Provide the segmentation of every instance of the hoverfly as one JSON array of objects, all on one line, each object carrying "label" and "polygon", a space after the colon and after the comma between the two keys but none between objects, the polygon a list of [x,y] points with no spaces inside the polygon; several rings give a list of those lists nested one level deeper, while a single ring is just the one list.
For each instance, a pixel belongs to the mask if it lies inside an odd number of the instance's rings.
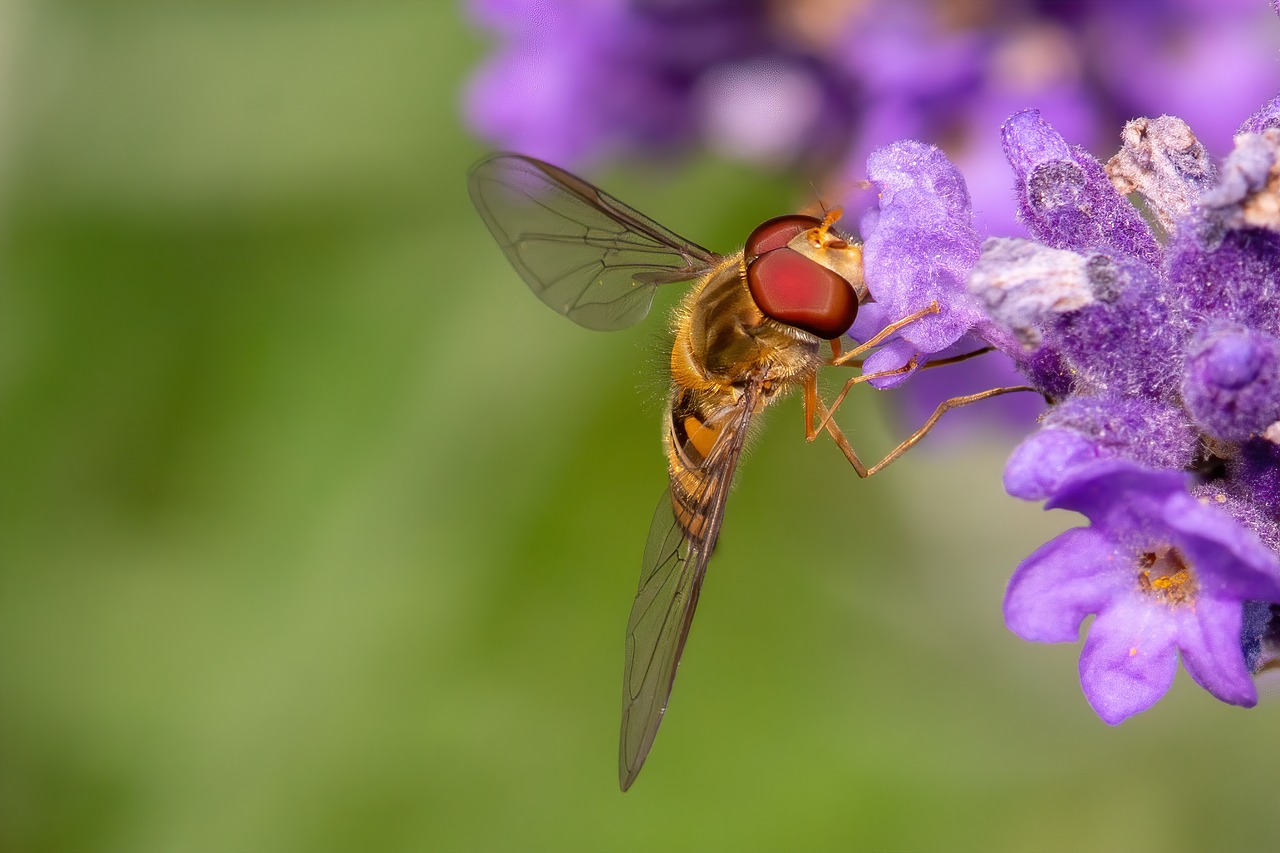
[{"label": "hoverfly", "polygon": [[[678,282],[695,282],[673,314],[674,343],[670,356],[671,386],[662,426],[670,481],[653,516],[644,553],[640,581],[627,626],[619,765],[620,788],[629,789],[649,753],[668,701],[706,571],[720,531],[728,491],[753,417],[791,388],[804,388],[807,439],[827,429],[861,477],[867,476],[895,459],[924,433],[920,431],[874,467],[864,467],[830,418],[845,392],[828,409],[817,396],[816,376],[823,364],[860,364],[852,358],[937,306],[896,321],[856,349],[842,354],[839,342],[870,295],[863,277],[861,244],[835,230],[838,208],[823,216],[786,215],[769,220],[752,231],[743,248],[724,257],[683,238],[578,177],[542,161],[516,154],[495,154],[476,163],[468,176],[471,200],[511,264],[543,303],[589,330],[618,330],[646,317],[658,286]],[[824,341],[831,343],[830,361],[820,351]],[[870,377],[852,378],[844,389]]]}]

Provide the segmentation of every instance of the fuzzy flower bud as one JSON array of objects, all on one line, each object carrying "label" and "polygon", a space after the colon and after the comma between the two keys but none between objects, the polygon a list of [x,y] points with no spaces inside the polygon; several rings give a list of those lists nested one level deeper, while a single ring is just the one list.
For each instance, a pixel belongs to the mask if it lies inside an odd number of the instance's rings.
[{"label": "fuzzy flower bud", "polygon": [[1052,408],[1042,420],[1043,430],[1056,429],[1070,430],[1089,439],[1097,449],[1098,456],[1120,456],[1157,469],[1180,470],[1189,466],[1197,451],[1197,437],[1194,429],[1181,408],[1141,397],[1075,396]]},{"label": "fuzzy flower bud", "polygon": [[1136,209],[1112,185],[1100,163],[1081,149],[1073,149],[1041,116],[1037,110],[1024,110],[1011,117],[1002,128],[1004,151],[1015,173],[1020,218],[1034,237],[1052,247],[1078,250],[1114,251],[1155,265],[1159,259],[1158,244]]},{"label": "fuzzy flower bud", "polygon": [[1280,418],[1280,340],[1237,324],[1215,324],[1200,330],[1188,350],[1183,388],[1184,403],[1196,423],[1208,434],[1227,441],[1239,442],[1259,433]]}]

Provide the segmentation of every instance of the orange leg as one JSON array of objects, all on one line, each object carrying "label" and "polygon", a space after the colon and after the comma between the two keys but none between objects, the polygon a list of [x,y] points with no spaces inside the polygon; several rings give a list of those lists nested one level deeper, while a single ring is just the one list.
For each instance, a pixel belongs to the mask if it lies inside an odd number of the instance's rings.
[{"label": "orange leg", "polygon": [[871,338],[849,351],[837,356],[833,354],[831,365],[842,365],[846,364],[859,355],[878,345],[895,332],[905,326],[928,315],[938,313],[940,308],[937,302],[933,301],[930,305],[888,325]]},{"label": "orange leg", "polygon": [[[996,349],[992,346],[988,346],[966,353],[960,354],[942,359],[933,360],[928,362],[918,369],[923,370],[959,363],[983,355]],[[843,361],[840,366],[860,368],[863,364],[863,359]],[[832,344],[833,352],[838,354],[840,349],[834,340]]]},{"label": "orange leg", "polygon": [[[918,355],[913,357],[902,367],[858,376],[848,380],[842,390],[830,405],[828,414],[807,439],[811,440],[828,425],[831,417],[840,406],[854,385],[869,380],[910,373],[918,365]],[[995,347],[986,347],[978,350],[927,363],[922,370],[961,362],[992,351]],[[862,360],[842,362],[844,365],[861,366]]]},{"label": "orange leg", "polygon": [[946,412],[988,398],[1019,391],[1037,391],[1029,386],[1011,386],[997,388],[974,394],[948,399],[939,404],[933,413],[923,426],[892,450],[880,461],[873,466],[867,467],[852,448],[836,423],[830,420],[831,414],[819,399],[815,401],[818,409],[823,416],[823,426],[831,435],[860,478],[872,476],[897,459],[914,446],[932,429]]},{"label": "orange leg", "polygon": [[914,370],[918,362],[918,356],[913,356],[906,365],[899,368],[855,376],[847,381],[842,389],[828,408],[824,406],[826,412],[822,420],[807,438],[811,441],[824,429],[828,428],[835,412],[855,385],[870,380],[906,374]]},{"label": "orange leg", "polygon": [[[918,443],[937,423],[947,411],[989,398],[1019,391],[1037,391],[1029,386],[1011,386],[997,388],[974,394],[951,398],[940,403],[924,425],[892,450],[876,464],[867,468],[833,419],[834,414],[854,385],[873,379],[910,373],[919,362],[916,354],[901,368],[860,375],[848,380],[829,408],[818,396],[815,375],[807,379],[804,388],[806,427],[806,441],[812,441],[825,429],[832,437],[860,478],[870,477],[895,461]],[[838,339],[830,341],[832,356],[829,365],[862,367],[863,360],[857,357],[875,347],[899,329],[926,316],[941,311],[935,300],[929,306],[888,325],[874,336],[845,353]],[[992,351],[995,347],[986,347],[978,350],[927,363],[922,370],[957,363]]]}]

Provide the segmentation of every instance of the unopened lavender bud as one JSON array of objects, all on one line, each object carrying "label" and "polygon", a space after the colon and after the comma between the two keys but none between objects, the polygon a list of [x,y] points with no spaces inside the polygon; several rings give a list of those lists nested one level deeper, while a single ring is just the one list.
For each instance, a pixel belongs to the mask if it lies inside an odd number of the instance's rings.
[{"label": "unopened lavender bud", "polygon": [[1054,248],[1122,253],[1152,264],[1158,263],[1160,255],[1158,244],[1137,210],[1112,185],[1101,164],[1082,149],[1069,147],[1063,138],[1034,110],[1024,110],[1007,119],[1001,130],[1005,153],[1014,171],[1020,217],[1034,238]]},{"label": "unopened lavender bud", "polygon": [[1218,324],[1200,330],[1188,349],[1182,399],[1197,424],[1208,434],[1227,441],[1238,442],[1260,433],[1280,418],[1280,340],[1238,324]]}]

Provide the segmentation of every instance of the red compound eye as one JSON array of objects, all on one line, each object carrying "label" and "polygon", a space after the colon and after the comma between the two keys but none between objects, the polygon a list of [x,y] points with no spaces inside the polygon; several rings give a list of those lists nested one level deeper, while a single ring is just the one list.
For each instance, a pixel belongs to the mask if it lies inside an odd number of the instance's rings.
[{"label": "red compound eye", "polygon": [[755,228],[747,240],[745,246],[745,257],[749,263],[756,258],[770,252],[784,247],[795,237],[805,231],[818,227],[822,224],[821,220],[799,214],[776,217],[769,220]]},{"label": "red compound eye", "polygon": [[761,311],[769,317],[828,340],[840,337],[852,324],[857,314],[858,304],[854,289],[845,279],[833,271],[789,248],[770,250],[747,265],[747,280],[751,295]]}]

